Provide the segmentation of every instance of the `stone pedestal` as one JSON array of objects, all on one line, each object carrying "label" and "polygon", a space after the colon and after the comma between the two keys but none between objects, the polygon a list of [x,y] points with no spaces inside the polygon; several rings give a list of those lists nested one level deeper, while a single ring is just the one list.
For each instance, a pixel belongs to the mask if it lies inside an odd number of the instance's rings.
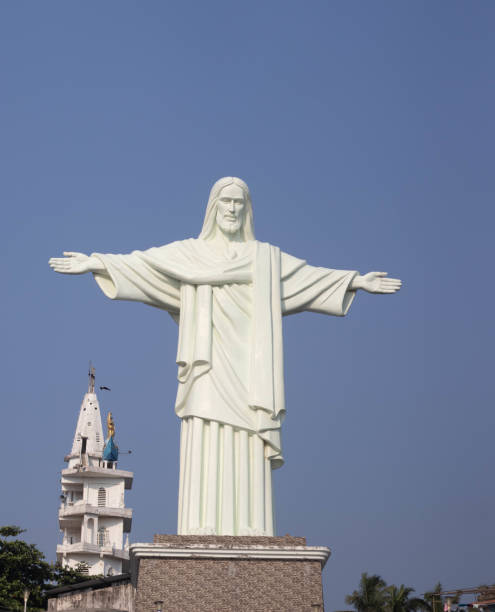
[{"label": "stone pedestal", "polygon": [[138,543],[130,546],[131,574],[94,579],[78,584],[55,588],[49,592],[48,611],[53,612],[69,611],[86,612],[155,612],[158,608],[155,602],[162,600],[161,609],[166,612],[311,612],[323,609],[321,572],[330,553],[327,547],[306,546],[305,538],[282,537],[178,536],[174,535],[156,535],[153,543]]},{"label": "stone pedestal", "polygon": [[295,612],[323,610],[323,601],[321,572],[331,551],[326,547],[306,546],[305,538],[284,537],[179,536],[171,535],[156,535],[152,544],[132,544],[130,550],[132,584],[135,588],[135,612],[153,611],[157,609],[155,602],[161,599],[163,612]]}]

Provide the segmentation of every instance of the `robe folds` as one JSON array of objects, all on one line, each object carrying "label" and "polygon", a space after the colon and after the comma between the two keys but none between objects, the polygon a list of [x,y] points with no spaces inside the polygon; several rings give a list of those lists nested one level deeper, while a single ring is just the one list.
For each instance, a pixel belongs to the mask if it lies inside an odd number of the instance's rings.
[{"label": "robe folds", "polygon": [[139,301],[167,311],[179,325],[177,358],[178,372],[178,388],[175,409],[181,420],[181,460],[179,494],[179,533],[197,533],[227,535],[273,535],[271,487],[271,469],[283,464],[280,430],[285,413],[283,363],[282,316],[304,311],[344,316],[347,312],[356,293],[348,289],[357,272],[313,267],[267,243],[248,241],[235,245],[237,251],[219,252],[206,240],[188,239],[124,255],[94,253],[106,269],[93,274],[100,288],[111,299]]}]

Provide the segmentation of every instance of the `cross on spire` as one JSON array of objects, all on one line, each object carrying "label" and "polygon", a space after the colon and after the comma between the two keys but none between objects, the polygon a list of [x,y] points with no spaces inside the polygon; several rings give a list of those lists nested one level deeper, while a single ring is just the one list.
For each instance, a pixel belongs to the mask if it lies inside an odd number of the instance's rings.
[{"label": "cross on spire", "polygon": [[90,361],[89,365],[89,369],[88,376],[89,380],[88,385],[88,393],[94,393],[95,385],[95,369]]}]

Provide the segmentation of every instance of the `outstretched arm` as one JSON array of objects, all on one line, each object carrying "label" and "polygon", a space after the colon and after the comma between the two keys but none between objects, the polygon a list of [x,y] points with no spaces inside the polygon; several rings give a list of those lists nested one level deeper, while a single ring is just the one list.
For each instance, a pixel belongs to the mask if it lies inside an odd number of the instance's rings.
[{"label": "outstretched arm", "polygon": [[395,293],[401,288],[401,280],[386,278],[387,274],[383,272],[372,272],[362,275],[355,271],[337,270],[310,266],[304,261],[291,256],[285,253],[281,253],[282,282],[281,286],[282,314],[286,315],[304,311],[308,311],[337,316],[346,316],[359,288],[372,293]]},{"label": "outstretched arm", "polygon": [[49,263],[50,267],[56,272],[64,274],[83,274],[89,272],[102,272],[106,270],[102,262],[96,257],[86,255],[82,253],[74,252],[64,252],[62,258],[50,258]]},{"label": "outstretched arm", "polygon": [[94,253],[90,256],[76,252],[63,252],[64,257],[49,259],[49,265],[54,271],[63,274],[79,275],[89,272],[93,273],[96,282],[105,295],[111,299],[138,301],[168,311],[173,316],[178,315],[180,308],[180,282],[175,279],[164,274],[157,274],[156,270],[147,263],[145,256],[146,252],[136,251],[128,254],[104,254]]},{"label": "outstretched arm", "polygon": [[349,289],[354,291],[358,289],[362,289],[370,293],[391,294],[400,290],[402,282],[400,279],[387,278],[387,272],[370,272],[362,276],[360,275],[355,276],[350,284]]}]

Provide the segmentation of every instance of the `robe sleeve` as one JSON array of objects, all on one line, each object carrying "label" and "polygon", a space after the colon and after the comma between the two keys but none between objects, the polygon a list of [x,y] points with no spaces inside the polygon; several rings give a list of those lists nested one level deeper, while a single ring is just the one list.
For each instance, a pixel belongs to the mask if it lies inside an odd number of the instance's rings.
[{"label": "robe sleeve", "polygon": [[106,270],[93,273],[96,282],[105,295],[111,299],[137,301],[168,311],[174,318],[180,311],[180,281],[157,270],[146,261],[146,251],[134,251],[128,255],[92,253],[92,256],[98,258]]},{"label": "robe sleeve", "polygon": [[282,314],[286,315],[304,311],[308,311],[337,316],[342,316],[346,315],[355,296],[355,291],[348,290],[353,279],[358,273],[357,271],[337,270],[309,265],[304,261],[282,252],[281,288]]}]

